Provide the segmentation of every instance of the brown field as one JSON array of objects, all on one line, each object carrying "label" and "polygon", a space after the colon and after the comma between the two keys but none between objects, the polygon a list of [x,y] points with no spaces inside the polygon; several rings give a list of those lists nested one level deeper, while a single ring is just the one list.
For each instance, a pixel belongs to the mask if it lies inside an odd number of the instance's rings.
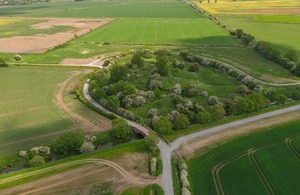
[{"label": "brown field", "polygon": [[87,33],[95,29],[112,21],[112,19],[77,19],[55,18],[49,18],[47,22],[43,22],[30,26],[35,29],[48,29],[54,26],[70,26],[74,28],[74,29],[50,35],[41,34],[32,36],[17,36],[5,38],[0,38],[0,52],[11,53],[42,53],[47,51],[53,48],[70,40],[75,36],[79,36]]}]

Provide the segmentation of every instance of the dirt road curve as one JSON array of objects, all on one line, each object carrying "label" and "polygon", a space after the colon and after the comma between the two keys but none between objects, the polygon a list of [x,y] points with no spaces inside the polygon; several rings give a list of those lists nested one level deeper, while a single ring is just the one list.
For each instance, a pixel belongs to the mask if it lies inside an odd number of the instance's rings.
[{"label": "dirt road curve", "polygon": [[[286,108],[275,111],[262,114],[244,119],[229,123],[211,128],[201,131],[184,136],[177,139],[170,144],[168,144],[160,140],[158,146],[160,150],[161,158],[163,163],[162,184],[165,194],[170,195],[174,194],[173,182],[172,173],[171,158],[172,152],[176,150],[185,142],[198,138],[206,136],[215,134],[228,129],[249,123],[250,123],[275,116],[284,114],[295,111],[300,110],[300,105],[290,107]],[[88,90],[89,82],[84,85],[84,94],[87,99],[93,104],[101,110],[108,111],[105,109],[95,101],[91,97]],[[148,134],[149,130],[136,123],[129,121],[130,126],[135,125],[136,128],[142,127],[141,130]]]}]

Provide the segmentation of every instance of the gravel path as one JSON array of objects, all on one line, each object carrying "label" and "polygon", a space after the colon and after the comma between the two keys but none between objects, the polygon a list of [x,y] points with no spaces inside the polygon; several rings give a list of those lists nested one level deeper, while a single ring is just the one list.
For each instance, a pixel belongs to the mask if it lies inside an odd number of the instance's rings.
[{"label": "gravel path", "polygon": [[[269,118],[275,116],[284,114],[295,111],[300,110],[300,105],[294,106],[266,113],[244,119],[222,125],[211,128],[197,132],[184,136],[180,137],[175,140],[170,144],[165,143],[161,140],[159,141],[158,146],[160,150],[163,165],[162,182],[162,186],[166,195],[170,195],[174,194],[171,159],[172,152],[178,149],[184,142],[188,141],[205,136],[212,135],[216,133],[220,132],[226,129],[231,128],[250,123],[263,119]],[[107,112],[112,113],[104,108],[91,98],[88,90],[89,84],[88,80],[84,87],[84,94],[88,101],[89,101],[94,105],[100,109]],[[142,126],[131,121],[127,120],[130,126],[131,126],[143,132],[142,133],[147,135],[149,132],[149,130]]]}]

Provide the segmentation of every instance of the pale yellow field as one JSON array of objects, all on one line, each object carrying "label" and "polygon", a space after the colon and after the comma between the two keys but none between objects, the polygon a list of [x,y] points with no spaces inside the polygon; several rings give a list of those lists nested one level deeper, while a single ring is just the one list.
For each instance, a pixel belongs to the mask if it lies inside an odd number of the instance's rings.
[{"label": "pale yellow field", "polygon": [[20,21],[19,19],[11,18],[0,18],[0,27],[13,23]]},{"label": "pale yellow field", "polygon": [[218,0],[216,4],[214,0],[210,0],[210,3],[208,3],[208,0],[202,0],[202,4],[198,1],[192,0],[191,2],[202,8],[208,12],[212,14],[276,14],[300,14],[300,0],[252,0],[246,1]]}]

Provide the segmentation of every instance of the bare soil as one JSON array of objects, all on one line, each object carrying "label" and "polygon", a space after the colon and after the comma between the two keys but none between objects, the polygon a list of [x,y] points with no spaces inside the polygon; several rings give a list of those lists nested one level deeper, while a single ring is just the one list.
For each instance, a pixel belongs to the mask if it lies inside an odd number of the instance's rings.
[{"label": "bare soil", "polygon": [[71,30],[50,35],[41,34],[32,36],[17,36],[5,38],[0,38],[0,52],[11,53],[42,53],[47,51],[74,38],[75,35],[78,36],[88,33],[92,30],[104,25],[112,21],[112,19],[75,19],[69,18],[71,19],[61,18],[49,18],[48,21],[33,25],[30,27],[37,29],[48,29],[54,26],[70,26],[76,28]]},{"label": "bare soil", "polygon": [[148,166],[146,166],[148,159],[148,154],[135,153],[133,154],[126,154],[119,158],[112,161],[104,160],[94,161],[96,163],[84,165],[80,167],[57,173],[35,181],[24,184],[1,190],[0,189],[0,194],[6,195],[7,194],[82,194],[86,194],[92,185],[97,184],[110,183],[113,191],[118,194],[128,187],[136,185],[141,186],[147,185],[153,183],[159,183],[161,179],[151,178],[145,178],[144,174]]},{"label": "bare soil", "polygon": [[[242,125],[238,127],[228,129],[220,133],[215,134],[207,137],[203,137],[198,139],[196,139],[187,143],[182,144],[182,146],[177,150],[181,156],[183,156],[187,158],[192,158],[196,153],[202,153],[206,151],[207,147],[213,148],[230,141],[231,140],[236,137],[249,134],[250,133],[252,133],[256,131],[265,130],[269,127],[280,124],[299,119],[300,115],[300,111],[295,111],[297,112],[292,112],[287,114],[261,120],[251,124],[248,124]],[[205,149],[206,150],[202,150],[200,149]]]}]

